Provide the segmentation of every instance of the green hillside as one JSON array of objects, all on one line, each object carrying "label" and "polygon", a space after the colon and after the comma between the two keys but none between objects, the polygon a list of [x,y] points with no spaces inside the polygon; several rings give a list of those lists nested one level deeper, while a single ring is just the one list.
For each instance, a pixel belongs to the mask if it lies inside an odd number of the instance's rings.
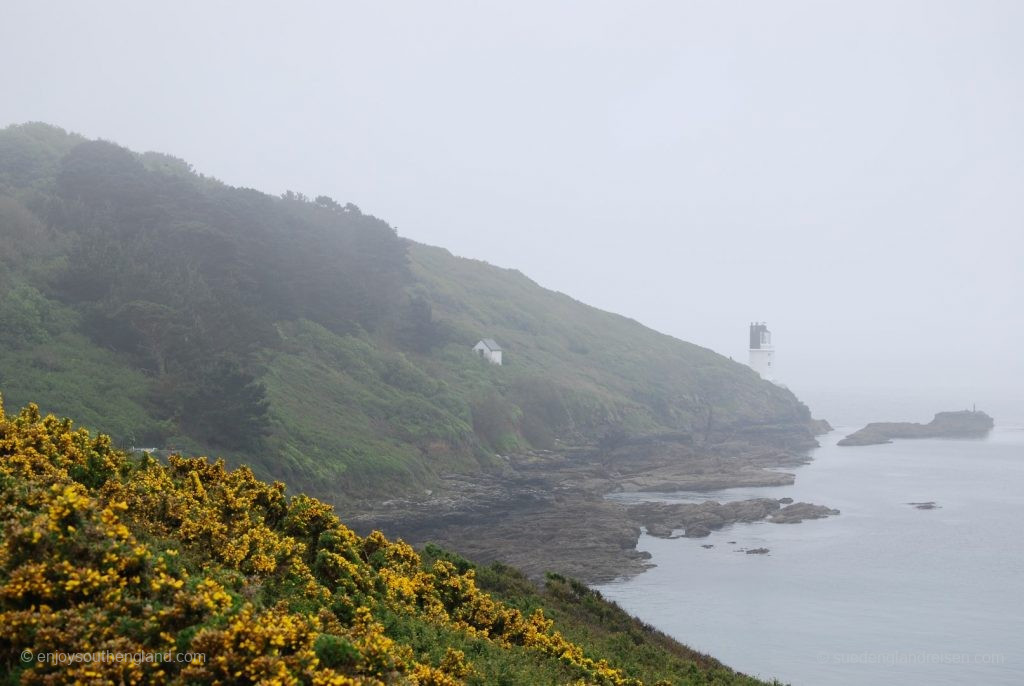
[{"label": "green hillside", "polygon": [[[429,546],[422,556],[401,541],[389,541],[377,531],[360,538],[340,522],[330,506],[303,495],[288,497],[282,484],[259,482],[246,467],[228,471],[221,462],[175,456],[163,463],[148,456],[132,456],[113,449],[109,440],[29,407],[8,418],[0,402],[0,684],[263,684],[455,686],[459,684],[596,684],[616,686],[651,684],[758,684],[643,625],[580,584],[553,575],[542,590],[505,566],[478,567],[457,556]],[[70,658],[79,653],[89,657],[71,662],[45,656]]]},{"label": "green hillside", "polygon": [[[74,417],[113,436],[116,444],[209,453],[249,462],[259,473],[336,500],[420,488],[446,471],[488,469],[496,452],[590,442],[640,434],[686,431],[699,440],[725,439],[754,427],[780,427],[809,435],[809,412],[793,395],[723,357],[545,289],[520,274],[402,239],[384,222],[325,196],[310,199],[293,191],[278,197],[230,186],[197,173],[183,160],[156,153],[137,154],[104,141],[89,141],[45,124],[28,124],[0,130],[0,389],[14,405],[37,401],[45,411]],[[505,365],[493,366],[475,356],[469,348],[482,337],[495,338],[505,350]]]}]

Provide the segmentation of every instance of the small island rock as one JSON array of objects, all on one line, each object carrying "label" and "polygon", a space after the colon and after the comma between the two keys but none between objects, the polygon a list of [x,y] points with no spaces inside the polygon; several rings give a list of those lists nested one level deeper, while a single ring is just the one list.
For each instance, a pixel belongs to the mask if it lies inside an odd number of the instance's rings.
[{"label": "small island rock", "polygon": [[833,509],[826,506],[812,504],[810,503],[801,502],[789,505],[781,509],[769,517],[768,521],[775,523],[798,523],[807,519],[817,519],[840,514],[839,510]]},{"label": "small island rock", "polygon": [[984,412],[973,410],[937,413],[929,424],[905,422],[885,422],[871,423],[859,430],[847,436],[838,442],[838,446],[858,446],[890,443],[895,438],[967,438],[984,437],[994,426],[994,419]]}]

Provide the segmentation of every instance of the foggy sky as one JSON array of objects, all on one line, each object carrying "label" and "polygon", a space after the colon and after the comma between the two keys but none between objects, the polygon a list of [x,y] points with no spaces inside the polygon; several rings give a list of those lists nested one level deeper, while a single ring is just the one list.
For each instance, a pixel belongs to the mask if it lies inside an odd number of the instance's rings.
[{"label": "foggy sky", "polygon": [[392,222],[402,235],[523,272],[541,284],[745,362],[748,322],[764,319],[774,333],[780,379],[809,401],[839,392],[930,398],[954,407],[919,405],[910,420],[962,406],[1024,408],[1024,74],[1024,3],[1014,1],[756,2],[392,2],[386,3],[4,2],[0,12],[0,126],[37,119],[137,149],[170,152],[231,185],[329,195]]}]

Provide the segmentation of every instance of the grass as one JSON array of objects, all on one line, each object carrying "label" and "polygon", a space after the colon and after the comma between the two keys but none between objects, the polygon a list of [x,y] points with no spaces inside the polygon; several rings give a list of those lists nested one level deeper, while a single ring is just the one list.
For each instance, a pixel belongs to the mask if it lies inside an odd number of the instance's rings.
[{"label": "grass", "polygon": [[10,403],[18,407],[35,401],[44,412],[79,418],[85,424],[112,436],[118,444],[130,446],[161,428],[144,405],[149,379],[133,369],[118,355],[98,347],[81,335],[68,330],[27,347],[0,346],[0,388]]},{"label": "grass", "polygon": [[[527,614],[541,607],[559,631],[572,642],[586,646],[595,654],[604,656],[630,676],[640,679],[646,684],[740,684],[753,686],[765,683],[735,672],[711,657],[693,650],[628,614],[617,605],[577,581],[553,574],[549,575],[543,587],[538,587],[519,571],[500,563],[485,566],[477,565],[454,553],[429,545],[422,554],[425,560],[442,559],[455,563],[460,569],[475,569],[478,586],[496,599]],[[512,673],[507,681],[490,681],[485,678],[500,679],[500,674],[490,674],[478,683],[528,683]],[[544,673],[543,680],[535,683],[566,683],[566,674]],[[536,674],[537,665],[526,666],[532,674]]]},{"label": "grass", "polygon": [[[789,392],[755,378],[753,372],[710,351],[649,330],[628,319],[597,310],[540,287],[519,273],[452,256],[441,249],[410,245],[416,288],[428,294],[437,319],[449,326],[451,340],[426,354],[401,350],[377,333],[336,334],[311,321],[279,322],[282,345],[262,352],[262,377],[270,402],[271,432],[263,448],[247,456],[262,477],[283,479],[336,501],[371,494],[405,493],[431,486],[442,472],[486,469],[495,453],[534,447],[551,448],[555,440],[592,441],[613,426],[634,433],[666,431],[703,432],[711,418],[720,425],[799,422],[801,407]],[[29,345],[0,344],[0,387],[15,404],[37,400],[46,411],[82,418],[127,446],[172,431],[152,415],[146,401],[150,381],[122,356],[101,348],[77,332],[73,311],[46,299],[42,306],[59,312]],[[506,348],[504,366],[484,363],[469,351],[477,337],[494,337]],[[172,444],[196,452],[209,452],[208,447],[178,435]]]},{"label": "grass", "polygon": [[[239,329],[257,337],[275,326],[280,336],[258,351],[258,371],[269,395],[270,435],[249,454],[224,454],[234,462],[247,458],[263,477],[280,478],[334,500],[415,492],[430,487],[441,473],[489,468],[496,453],[597,441],[610,432],[638,434],[668,432],[725,438],[748,426],[808,424],[810,414],[789,391],[761,380],[753,371],[714,352],[648,329],[634,320],[590,307],[564,294],[542,288],[520,272],[454,256],[444,249],[405,241],[409,270],[394,265],[402,261],[401,244],[391,235],[387,260],[357,241],[344,247],[349,266],[391,266],[394,299],[365,299],[374,316],[340,323],[314,307],[305,313],[324,321],[280,320],[292,311],[268,306],[254,315],[260,325]],[[155,415],[157,384],[138,369],[143,363],[114,353],[79,334],[90,310],[86,306],[56,303],[49,287],[67,266],[77,224],[78,200],[65,204],[56,184],[63,157],[83,139],[40,123],[0,130],[0,229],[0,300],[0,389],[16,404],[36,400],[49,412],[78,417],[125,444],[153,442],[194,452],[212,452],[165,417]],[[155,174],[147,182],[168,192],[168,207],[138,209],[191,213],[179,204],[197,203],[210,232],[249,246],[251,237],[238,228],[254,221],[253,208],[275,208],[262,238],[287,236],[315,254],[323,237],[303,222],[317,215],[313,204],[245,192],[241,198],[222,185],[193,173],[184,161],[149,152],[137,158]],[[494,338],[505,350],[501,367],[481,361],[469,349],[479,338]],[[128,278],[117,281],[121,301],[145,305],[153,295]],[[415,313],[414,303],[428,304],[438,335],[426,346]],[[54,229],[41,219],[52,205],[70,213],[64,229]],[[296,264],[286,261],[272,276],[286,285],[304,271]],[[390,228],[360,214],[344,221],[389,236]],[[235,263],[240,281],[265,279],[268,270]],[[179,307],[193,317],[205,301],[194,299]],[[180,262],[201,264],[206,255],[182,252]],[[150,264],[131,267],[163,267],[160,252]],[[177,193],[183,181],[199,194]],[[115,164],[100,154],[98,168]],[[96,269],[99,277],[123,271]]]}]

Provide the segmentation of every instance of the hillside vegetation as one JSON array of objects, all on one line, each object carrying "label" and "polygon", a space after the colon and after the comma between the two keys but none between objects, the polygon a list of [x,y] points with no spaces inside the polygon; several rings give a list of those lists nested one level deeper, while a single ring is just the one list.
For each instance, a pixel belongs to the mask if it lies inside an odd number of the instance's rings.
[{"label": "hillside vegetation", "polygon": [[[500,565],[482,568],[433,547],[423,557],[405,544],[375,533],[360,538],[338,521],[331,506],[305,496],[288,497],[281,483],[262,483],[245,467],[229,471],[220,461],[172,456],[166,463],[117,451],[105,435],[94,436],[52,416],[42,418],[34,405],[9,418],[0,406],[0,679],[7,683],[240,684],[531,684],[758,684],[638,623],[585,587],[555,576],[540,592],[516,572]],[[61,653],[130,654],[133,660],[48,661],[35,656]],[[170,660],[146,659],[146,654],[168,655]]]},{"label": "hillside vegetation", "polygon": [[[634,434],[689,433],[697,440],[721,440],[753,427],[809,427],[809,413],[790,392],[763,381],[743,365],[540,287],[521,274],[401,239],[385,222],[323,195],[312,199],[291,191],[278,198],[198,175],[186,162],[160,153],[134,153],[109,142],[88,140],[44,124],[28,124],[0,130],[0,388],[14,404],[38,402],[44,410],[75,417],[112,435],[116,444],[222,455],[236,462],[244,456],[260,476],[275,477],[334,500],[428,487],[443,472],[488,469],[497,453],[613,439]],[[472,354],[469,347],[486,336],[505,347],[505,366],[492,366]]]}]

